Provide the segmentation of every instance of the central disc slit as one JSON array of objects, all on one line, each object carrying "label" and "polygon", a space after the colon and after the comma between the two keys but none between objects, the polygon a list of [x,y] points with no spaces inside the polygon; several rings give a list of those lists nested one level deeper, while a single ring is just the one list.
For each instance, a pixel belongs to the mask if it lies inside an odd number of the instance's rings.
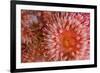
[{"label": "central disc slit", "polygon": [[60,40],[62,46],[66,51],[71,52],[74,50],[75,50],[76,46],[77,40],[75,40],[76,35],[75,37],[75,35],[76,34],[71,31],[65,31],[61,33]]}]

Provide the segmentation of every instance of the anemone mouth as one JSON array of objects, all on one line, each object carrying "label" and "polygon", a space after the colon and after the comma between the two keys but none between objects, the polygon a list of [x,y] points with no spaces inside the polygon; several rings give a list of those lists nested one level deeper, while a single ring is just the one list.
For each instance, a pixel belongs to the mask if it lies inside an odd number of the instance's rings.
[{"label": "anemone mouth", "polygon": [[79,42],[79,41],[75,39],[77,36],[78,35],[74,35],[76,34],[72,31],[70,29],[69,31],[65,31],[60,34],[60,41],[62,46],[66,52],[70,52],[70,53],[74,52],[79,51],[80,45],[79,48],[75,46],[80,43]]}]

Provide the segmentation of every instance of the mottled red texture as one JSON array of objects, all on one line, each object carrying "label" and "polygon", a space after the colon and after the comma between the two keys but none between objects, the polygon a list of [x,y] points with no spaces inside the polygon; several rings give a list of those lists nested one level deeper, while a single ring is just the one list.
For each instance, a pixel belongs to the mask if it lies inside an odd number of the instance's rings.
[{"label": "mottled red texture", "polygon": [[90,47],[90,15],[89,13],[73,12],[61,12],[39,11],[25,10],[21,10],[21,44],[21,58],[23,63],[32,62],[40,62],[57,61],[62,61],[79,60],[84,60],[89,59],[90,55],[90,51],[89,53]]}]

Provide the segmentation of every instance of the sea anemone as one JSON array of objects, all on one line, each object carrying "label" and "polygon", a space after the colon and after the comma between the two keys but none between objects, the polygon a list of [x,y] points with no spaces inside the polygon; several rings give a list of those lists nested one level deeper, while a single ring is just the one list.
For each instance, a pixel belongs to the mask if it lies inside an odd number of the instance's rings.
[{"label": "sea anemone", "polygon": [[44,16],[45,24],[46,25],[43,30],[43,34],[45,38],[44,39],[45,45],[46,43],[45,49],[46,49],[50,50],[48,51],[49,55],[49,59],[50,61],[69,60],[80,60],[89,59],[89,45],[90,41],[88,40],[90,40],[89,31],[90,30],[89,27],[90,24],[89,19],[89,13],[83,13],[67,12],[45,12],[45,18]]}]

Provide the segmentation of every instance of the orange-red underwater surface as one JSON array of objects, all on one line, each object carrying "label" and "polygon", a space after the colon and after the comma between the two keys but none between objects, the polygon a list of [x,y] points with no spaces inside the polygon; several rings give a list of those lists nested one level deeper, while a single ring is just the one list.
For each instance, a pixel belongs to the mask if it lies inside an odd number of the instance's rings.
[{"label": "orange-red underwater surface", "polygon": [[43,11],[25,10],[21,10],[21,61],[22,63],[33,62],[44,62],[57,61],[61,61],[82,60],[86,60],[90,58],[90,15],[89,13],[73,12],[59,12],[47,11]]}]

